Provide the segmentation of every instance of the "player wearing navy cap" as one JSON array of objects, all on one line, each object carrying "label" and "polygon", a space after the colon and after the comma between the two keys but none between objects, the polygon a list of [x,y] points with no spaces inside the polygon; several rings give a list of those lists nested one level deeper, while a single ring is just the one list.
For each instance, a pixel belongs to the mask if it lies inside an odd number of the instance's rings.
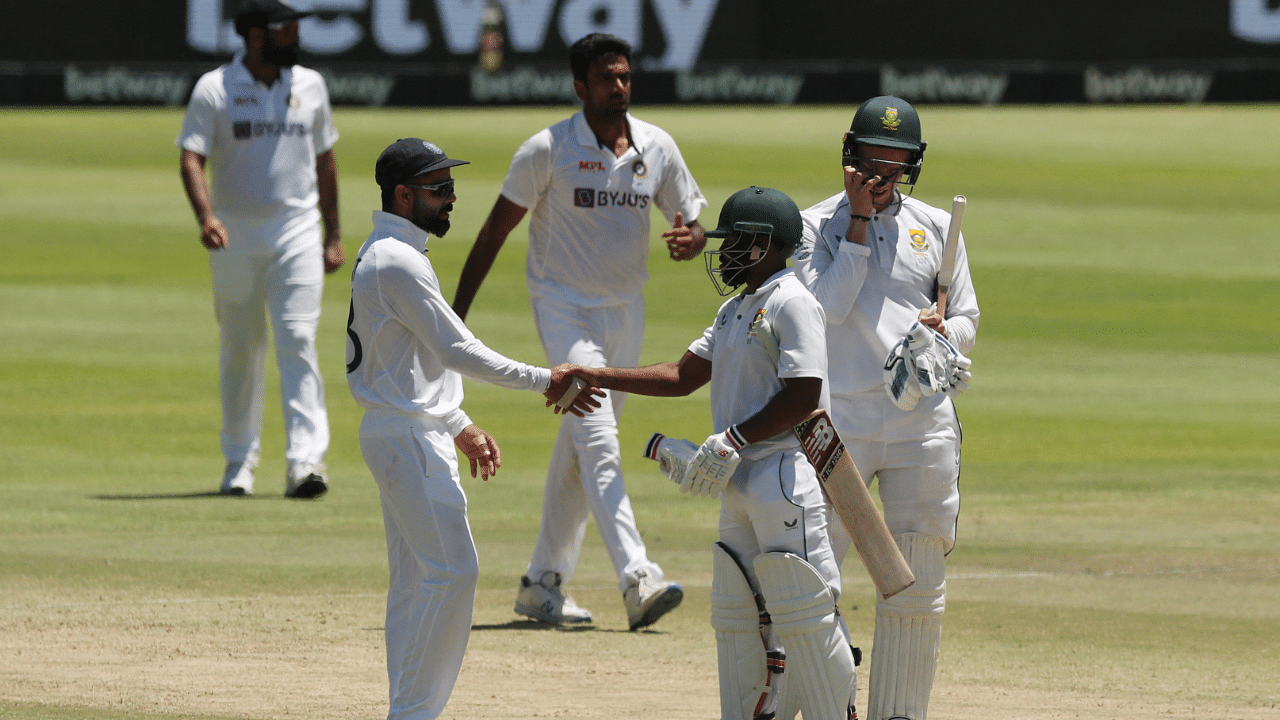
[{"label": "player wearing navy cap", "polygon": [[[472,477],[490,478],[502,464],[497,440],[470,420],[462,408],[464,376],[502,386],[544,393],[548,406],[565,394],[572,380],[561,368],[553,371],[511,360],[489,349],[467,329],[441,294],[438,279],[426,254],[429,235],[445,236],[456,197],[451,169],[467,162],[449,158],[438,146],[417,138],[405,138],[386,148],[376,163],[375,178],[381,189],[382,210],[373,212],[374,229],[358,252],[352,276],[352,291],[347,333],[347,380],[352,395],[365,412],[360,428],[360,448],[380,491],[388,549],[390,577],[385,628],[391,720],[419,720],[440,716],[456,682],[469,638],[479,567],[466,513],[467,499],[460,482],[455,447],[468,458]],[[581,413],[597,403],[584,392],[568,411]]]}]

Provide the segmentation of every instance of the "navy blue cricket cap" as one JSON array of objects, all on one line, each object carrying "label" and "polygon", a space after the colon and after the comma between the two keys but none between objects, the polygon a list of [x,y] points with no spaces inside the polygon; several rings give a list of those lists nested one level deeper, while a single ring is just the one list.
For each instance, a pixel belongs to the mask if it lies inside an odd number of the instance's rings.
[{"label": "navy blue cricket cap", "polygon": [[266,29],[271,24],[293,22],[313,14],[309,11],[301,11],[296,9],[286,0],[243,0],[236,11],[235,20],[235,25],[237,32],[243,35],[246,30],[254,27]]},{"label": "navy blue cricket cap", "polygon": [[417,138],[406,138],[398,140],[383,151],[376,162],[375,171],[375,180],[380,187],[386,188],[409,182],[421,175],[440,169],[469,164],[469,162],[450,158],[436,144]]}]

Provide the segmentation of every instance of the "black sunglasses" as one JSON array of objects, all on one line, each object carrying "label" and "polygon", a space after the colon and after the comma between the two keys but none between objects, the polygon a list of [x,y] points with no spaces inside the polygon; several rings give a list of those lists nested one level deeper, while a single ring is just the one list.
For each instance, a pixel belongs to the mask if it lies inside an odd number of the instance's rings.
[{"label": "black sunglasses", "polygon": [[454,190],[455,180],[452,179],[434,184],[424,184],[402,183],[404,185],[411,188],[423,189],[431,191],[439,197],[448,197],[453,194]]}]

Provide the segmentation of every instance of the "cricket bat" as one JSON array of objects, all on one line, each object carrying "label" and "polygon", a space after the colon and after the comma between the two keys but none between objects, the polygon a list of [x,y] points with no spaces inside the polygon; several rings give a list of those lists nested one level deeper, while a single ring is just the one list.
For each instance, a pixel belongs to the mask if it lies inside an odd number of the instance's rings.
[{"label": "cricket bat", "polygon": [[889,598],[913,584],[915,578],[886,524],[859,472],[848,455],[826,411],[818,410],[793,429],[808,459],[814,467],[829,502],[850,536],[857,552],[882,597]]},{"label": "cricket bat", "polygon": [[957,249],[963,216],[967,203],[966,197],[962,195],[956,195],[953,199],[951,216],[944,245],[942,262],[938,278],[937,315],[945,319],[948,296],[954,273]]}]

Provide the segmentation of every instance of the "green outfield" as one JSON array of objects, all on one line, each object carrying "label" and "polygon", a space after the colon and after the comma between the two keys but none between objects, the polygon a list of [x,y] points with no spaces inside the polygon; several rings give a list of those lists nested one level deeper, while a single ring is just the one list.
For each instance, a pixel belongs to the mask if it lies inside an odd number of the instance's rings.
[{"label": "green outfield", "polygon": [[[916,196],[945,208],[955,193],[969,197],[964,229],[982,316],[971,391],[958,400],[965,436],[959,545],[949,558],[948,609],[932,716],[939,718],[1280,718],[1280,315],[1280,200],[1280,107],[956,108],[921,107],[928,153]],[[216,335],[207,262],[177,174],[179,111],[4,110],[0,121],[0,718],[76,720],[139,718],[377,718],[387,711],[381,628],[387,571],[378,494],[356,447],[358,413],[343,380],[349,266],[328,279],[319,340],[332,428],[331,493],[315,503],[286,501],[279,396],[271,367],[257,497],[216,497],[219,478]],[[598,619],[593,630],[551,631],[517,621],[510,606],[535,533],[555,420],[538,396],[468,383],[465,408],[502,443],[504,466],[495,480],[465,482],[482,569],[473,642],[447,718],[716,716],[715,642],[706,619],[717,504],[680,495],[639,452],[652,431],[699,440],[711,430],[706,391],[676,401],[631,397],[621,428],[628,485],[650,554],[688,591],[685,605],[646,633],[630,633],[607,558],[592,527],[573,590]],[[499,110],[337,110],[341,212],[347,256],[354,258],[378,201],[372,168],[379,150],[401,136],[427,137],[472,165],[455,169],[458,200],[449,237],[432,240],[430,254],[448,297],[518,143],[570,111],[551,108]],[[708,223],[731,192],[751,184],[778,187],[803,207],[839,191],[838,142],[854,108],[638,108],[634,112],[672,132],[711,204]],[[676,359],[721,303],[700,263],[670,263],[658,246],[651,259],[644,362]],[[488,344],[511,357],[542,363],[523,282],[524,226],[513,234],[471,311],[470,326]],[[870,650],[874,591],[857,561],[849,558],[843,604],[856,643]]]}]

